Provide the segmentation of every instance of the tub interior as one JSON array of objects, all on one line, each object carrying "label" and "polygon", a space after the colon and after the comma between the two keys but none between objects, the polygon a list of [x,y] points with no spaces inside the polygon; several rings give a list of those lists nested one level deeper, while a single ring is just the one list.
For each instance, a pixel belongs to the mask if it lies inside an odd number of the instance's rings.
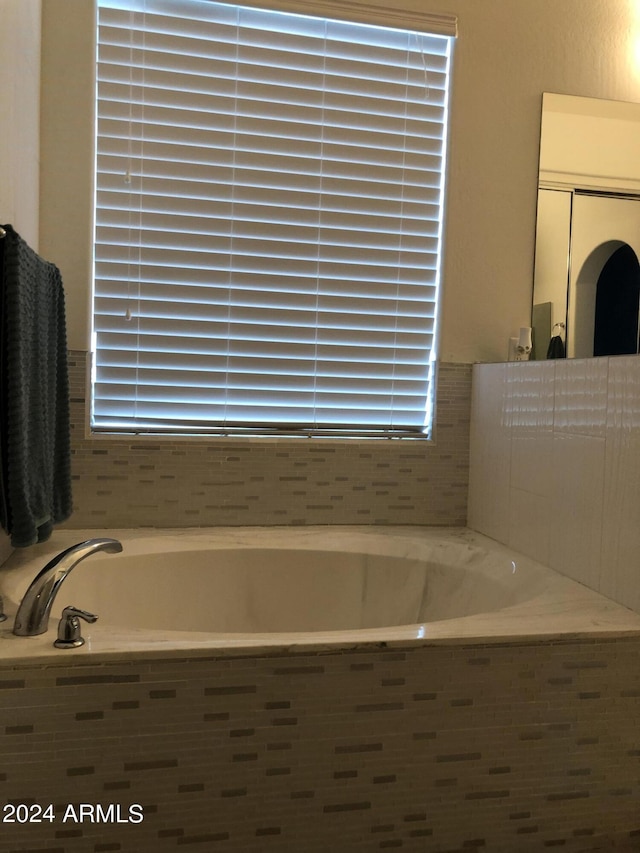
[{"label": "tub interior", "polygon": [[[70,604],[98,615],[96,626],[82,625],[83,636],[96,638],[96,649],[124,648],[131,644],[150,650],[187,644],[221,649],[303,645],[323,647],[357,643],[445,639],[576,634],[640,629],[640,617],[588,588],[467,529],[420,530],[355,528],[198,528],[186,530],[109,530],[108,535],[122,541],[124,551],[116,554],[94,553],[71,571],[60,588],[52,610],[48,635],[54,632],[63,607]],[[33,577],[62,549],[105,532],[58,530],[48,543],[16,551],[0,572],[0,591],[11,618]],[[3,639],[12,638],[10,619],[0,631]],[[51,643],[42,634],[43,648]]]},{"label": "tub interior", "polygon": [[333,631],[401,625],[482,612],[504,604],[505,592],[501,584],[488,578],[475,585],[468,570],[404,557],[316,550],[253,548],[234,548],[101,557],[88,559],[68,576],[58,595],[53,612],[57,616],[68,603],[100,615],[103,622],[149,629],[228,633]]}]

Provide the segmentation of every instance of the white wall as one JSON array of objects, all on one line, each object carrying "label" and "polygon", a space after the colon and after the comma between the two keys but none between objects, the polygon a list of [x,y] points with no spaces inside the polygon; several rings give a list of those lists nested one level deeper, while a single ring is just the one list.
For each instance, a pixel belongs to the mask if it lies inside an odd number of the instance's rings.
[{"label": "white wall", "polygon": [[[509,337],[530,320],[541,101],[543,90],[625,100],[640,100],[640,78],[632,65],[633,50],[639,31],[635,0],[615,0],[612,15],[612,0],[484,0],[388,0],[387,6],[458,14],[459,31],[454,60],[451,137],[440,356],[443,361],[503,360]],[[87,234],[91,216],[92,52],[92,0],[43,0],[43,85],[41,250],[61,267],[71,306],[69,342],[71,349],[87,349],[87,323],[90,270],[90,247]]]},{"label": "white wall", "polygon": [[0,0],[0,54],[3,70],[0,87],[0,223],[9,223],[35,248],[38,243],[39,147],[40,32],[40,0]]},{"label": "white wall", "polygon": [[[2,57],[3,71],[0,89],[0,223],[12,225],[24,239],[37,249],[38,244],[39,198],[39,111],[41,0],[0,0],[0,57]],[[11,551],[8,537],[0,530],[0,564],[4,561]]]},{"label": "white wall", "polygon": [[577,97],[547,93],[544,97],[540,157],[540,181],[571,187],[600,188],[606,190],[640,191],[640,105],[636,103]]}]

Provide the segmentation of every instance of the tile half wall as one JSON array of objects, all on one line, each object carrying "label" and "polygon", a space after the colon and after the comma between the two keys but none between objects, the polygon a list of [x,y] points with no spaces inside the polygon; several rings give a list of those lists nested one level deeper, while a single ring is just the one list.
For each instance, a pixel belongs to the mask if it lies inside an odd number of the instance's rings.
[{"label": "tile half wall", "polygon": [[602,358],[476,365],[473,370],[473,384],[469,508],[469,526],[640,612],[640,574],[637,567],[640,550],[640,359],[636,355]]}]

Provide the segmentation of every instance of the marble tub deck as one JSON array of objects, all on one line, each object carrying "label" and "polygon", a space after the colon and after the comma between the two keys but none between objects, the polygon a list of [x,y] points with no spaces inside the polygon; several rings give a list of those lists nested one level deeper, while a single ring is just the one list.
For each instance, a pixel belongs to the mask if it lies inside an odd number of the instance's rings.
[{"label": "marble tub deck", "polygon": [[[42,662],[93,663],[120,658],[176,658],[303,654],[361,649],[417,647],[433,645],[525,643],[640,637],[640,615],[482,535],[465,528],[365,527],[305,527],[301,528],[218,528],[162,530],[56,530],[49,542],[13,554],[0,572],[0,585],[9,619],[0,626],[0,665],[8,666]],[[47,634],[27,639],[11,634],[16,603],[30,578],[61,549],[94,536],[108,536],[121,540],[127,555],[145,554],[152,547],[162,554],[193,548],[289,548],[343,552],[371,552],[416,559],[436,557],[441,564],[464,565],[494,582],[509,583],[516,579],[525,600],[497,610],[415,624],[369,629],[283,633],[249,633],[239,634],[181,631],[155,631],[111,624],[106,616],[94,625],[82,625],[86,644],[78,649],[61,651],[53,647],[57,620],[52,617]],[[199,594],[198,590],[180,590],[184,595]]]}]

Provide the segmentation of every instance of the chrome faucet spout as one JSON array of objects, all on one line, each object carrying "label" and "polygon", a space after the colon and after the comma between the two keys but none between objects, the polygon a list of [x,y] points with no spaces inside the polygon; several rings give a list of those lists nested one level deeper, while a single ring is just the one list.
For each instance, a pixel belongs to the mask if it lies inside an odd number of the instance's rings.
[{"label": "chrome faucet spout", "polygon": [[13,633],[19,636],[35,636],[47,631],[51,608],[61,585],[68,574],[81,561],[99,551],[117,553],[122,551],[122,545],[118,540],[107,538],[94,538],[79,543],[64,550],[50,561],[34,578],[28,588],[19,606],[15,619]]}]

